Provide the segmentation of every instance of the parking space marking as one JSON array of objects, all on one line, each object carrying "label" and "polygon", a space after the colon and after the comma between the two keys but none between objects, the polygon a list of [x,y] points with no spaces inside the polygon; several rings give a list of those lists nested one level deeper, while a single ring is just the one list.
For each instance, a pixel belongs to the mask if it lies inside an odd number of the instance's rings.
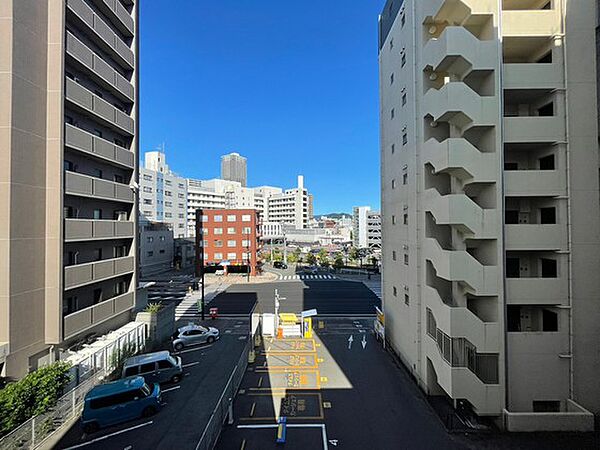
[{"label": "parking space marking", "polygon": [[181,386],[176,386],[166,389],[162,390],[162,393],[171,392],[169,391],[177,390],[181,388]]},{"label": "parking space marking", "polygon": [[203,346],[189,349],[178,352],[173,353],[174,355],[178,355],[182,354],[206,349],[211,347],[215,344],[209,344]]},{"label": "parking space marking", "polygon": [[190,363],[182,365],[182,368],[185,368],[197,365],[198,364],[200,364],[200,362],[193,362],[191,363]]},{"label": "parking space marking", "polygon": [[[328,450],[328,442],[326,428],[325,424],[287,424],[287,427],[294,428],[320,428],[322,431],[323,449]],[[276,424],[258,424],[256,425],[237,425],[237,429],[263,429],[276,428],[280,425]]]},{"label": "parking space marking", "polygon": [[249,416],[252,417],[254,416],[254,414],[256,406],[256,402],[253,402],[250,412]]},{"label": "parking space marking", "polygon": [[83,447],[98,442],[105,440],[109,438],[143,427],[149,425],[153,424],[153,421],[150,421],[131,427],[100,437],[93,439],[90,441],[66,448],[65,450],[70,450]]}]

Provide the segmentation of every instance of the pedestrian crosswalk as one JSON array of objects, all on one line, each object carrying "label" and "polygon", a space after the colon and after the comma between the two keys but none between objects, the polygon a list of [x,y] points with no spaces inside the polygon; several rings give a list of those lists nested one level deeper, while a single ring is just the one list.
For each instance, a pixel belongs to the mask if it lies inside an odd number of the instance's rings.
[{"label": "pedestrian crosswalk", "polygon": [[176,306],[175,311],[175,320],[188,319],[195,319],[198,315],[198,300],[197,296],[187,296]]},{"label": "pedestrian crosswalk", "polygon": [[332,275],[325,274],[323,275],[318,275],[298,274],[296,275],[282,275],[280,279],[284,281],[303,280],[315,280],[313,281],[322,280],[328,280],[337,279],[337,277]]}]

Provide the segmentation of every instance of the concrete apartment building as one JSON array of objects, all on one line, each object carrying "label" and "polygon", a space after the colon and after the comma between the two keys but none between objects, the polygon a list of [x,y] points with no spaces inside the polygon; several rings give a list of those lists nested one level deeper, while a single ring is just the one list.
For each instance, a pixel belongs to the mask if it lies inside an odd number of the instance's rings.
[{"label": "concrete apartment building", "polygon": [[247,267],[250,266],[250,274],[255,276],[258,272],[258,252],[260,248],[260,214],[254,209],[211,209],[207,210],[198,210],[197,214],[202,217],[202,230],[199,223],[196,232],[196,241],[198,246],[203,248],[205,266],[222,266],[226,271],[247,273]]},{"label": "concrete apartment building", "polygon": [[598,344],[600,337],[600,311],[598,307],[600,239],[595,41],[596,2],[573,0],[388,0],[381,15],[379,36],[383,239],[383,293],[387,340],[426,392],[460,402],[480,416],[490,416],[510,430],[549,429],[587,429],[594,426],[587,411],[600,414],[600,397]]},{"label": "concrete apartment building", "polygon": [[297,179],[297,187],[285,190],[283,193],[273,194],[266,198],[265,205],[266,206],[264,214],[265,220],[269,222],[278,222],[284,225],[291,225],[298,229],[306,228],[310,219],[309,214],[309,195],[307,190],[304,186],[304,177],[300,174]]},{"label": "concrete apartment building", "polygon": [[137,174],[137,2],[98,0],[3,0],[0,4],[0,138],[2,144],[0,154],[0,214],[3,218],[0,234],[0,372],[2,376],[19,377],[58,357],[62,350],[91,333],[100,333],[128,322],[136,297],[136,195],[132,186]]},{"label": "concrete apartment building", "polygon": [[374,250],[378,250],[381,249],[381,214],[371,210],[370,206],[353,207],[352,224],[352,241],[355,248],[366,248]]},{"label": "concrete apartment building", "polygon": [[167,164],[164,151],[151,151],[144,154],[144,167],[139,168],[139,196],[140,214],[145,220],[170,224],[175,238],[182,238],[187,236],[187,187],[185,179],[172,172]]},{"label": "concrete apartment building", "polygon": [[221,156],[221,179],[226,180],[239,182],[243,188],[247,186],[247,159],[236,152]]},{"label": "concrete apartment building", "polygon": [[172,224],[157,222],[153,222],[140,218],[139,225],[139,277],[143,279],[150,276],[168,271],[174,266],[174,241]]},{"label": "concrete apartment building", "polygon": [[367,243],[367,247],[371,250],[381,250],[382,244],[381,218],[381,214],[378,212],[371,211],[367,213],[366,229]]}]

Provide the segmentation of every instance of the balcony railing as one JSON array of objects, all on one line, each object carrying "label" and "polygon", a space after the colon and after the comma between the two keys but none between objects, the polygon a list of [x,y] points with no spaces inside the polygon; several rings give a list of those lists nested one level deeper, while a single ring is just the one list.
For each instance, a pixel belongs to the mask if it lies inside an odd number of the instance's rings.
[{"label": "balcony railing", "polygon": [[507,224],[505,227],[505,246],[506,250],[547,250],[558,251],[567,249],[567,228],[565,224]]},{"label": "balcony railing", "polygon": [[64,285],[65,289],[72,289],[112,278],[130,273],[134,271],[135,258],[131,256],[109,259],[88,263],[66,266],[64,269]]},{"label": "balcony railing", "polygon": [[109,20],[125,35],[132,37],[134,34],[134,21],[132,17],[122,4],[120,0],[94,0],[95,3],[102,12],[108,16]]},{"label": "balcony railing", "polygon": [[130,238],[134,238],[135,232],[134,221],[95,220],[83,219],[65,219],[65,228],[64,233],[65,241],[70,242],[92,240]]},{"label": "balcony railing", "polygon": [[73,57],[82,65],[94,76],[102,81],[116,94],[130,101],[134,101],[134,86],[124,77],[71,33],[67,30],[66,43],[67,54]]},{"label": "balcony railing", "polygon": [[556,278],[506,278],[506,295],[507,303],[513,305],[521,304],[522,305],[559,305],[566,304],[569,298],[568,289],[568,281],[566,276]]},{"label": "balcony railing", "polygon": [[549,9],[551,10],[510,10],[502,12],[502,37],[520,37],[543,36],[552,37],[561,33],[561,20],[557,10]]},{"label": "balcony railing", "polygon": [[134,120],[127,114],[118,109],[103,99],[89,91],[84,87],[68,77],[66,80],[66,99],[69,101],[91,113],[96,117],[118,131],[126,133],[130,135],[134,135]]},{"label": "balcony railing", "polygon": [[511,143],[546,142],[544,143],[564,142],[566,134],[565,129],[565,122],[564,118],[558,116],[554,117],[526,116],[520,116],[516,117],[504,117],[504,143]]},{"label": "balcony railing", "polygon": [[132,309],[135,305],[135,296],[133,292],[129,292],[80,310],[65,316],[63,320],[63,335],[65,340],[85,331],[128,310]]},{"label": "balcony railing", "polygon": [[530,196],[557,196],[566,195],[566,173],[562,170],[508,170],[504,172],[505,178],[505,195],[517,197]]},{"label": "balcony railing", "polygon": [[85,24],[92,33],[90,33],[90,38],[94,38],[98,44],[113,55],[116,61],[126,69],[133,69],[135,64],[135,59],[133,51],[123,41],[83,0],[67,0],[67,5],[69,10],[74,13],[81,23]]},{"label": "balcony railing", "polygon": [[113,182],[74,172],[65,171],[65,190],[66,194],[80,196],[130,203],[134,203],[135,197],[133,190],[127,184]]},{"label": "balcony railing", "polygon": [[133,152],[111,142],[94,135],[82,129],[66,123],[65,128],[65,145],[70,148],[76,150],[110,161],[112,163],[132,169],[135,167],[135,156]]}]

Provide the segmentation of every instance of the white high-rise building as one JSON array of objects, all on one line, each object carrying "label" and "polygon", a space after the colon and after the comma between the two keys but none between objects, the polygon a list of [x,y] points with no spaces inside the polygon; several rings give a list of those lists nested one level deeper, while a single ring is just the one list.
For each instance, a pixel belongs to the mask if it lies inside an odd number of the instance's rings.
[{"label": "white high-rise building", "polygon": [[221,156],[221,179],[231,181],[235,181],[240,183],[242,187],[247,187],[247,159],[236,152]]},{"label": "white high-rise building", "polygon": [[427,394],[444,396],[480,416],[491,416],[510,430],[593,429],[594,419],[589,411],[600,414],[599,354],[600,226],[595,41],[596,2],[589,0],[388,0],[380,17],[379,35],[383,249],[383,299],[386,339]]},{"label": "white high-rise building", "polygon": [[166,157],[164,151],[145,152],[145,162],[144,167],[140,169],[139,182],[139,198],[140,216],[149,221],[167,223],[172,226],[173,234],[175,238],[187,237],[187,197],[186,180],[171,171],[166,162]]},{"label": "white high-rise building", "polygon": [[271,193],[266,199],[266,204],[265,216],[267,221],[272,222],[278,222],[282,224],[291,225],[298,229],[307,228],[309,220],[309,195],[307,190],[304,186],[304,177],[299,174],[297,187],[292,189],[288,189],[281,193]]},{"label": "white high-rise building", "polygon": [[371,210],[370,206],[362,206],[358,207],[354,207],[353,210],[352,224],[353,236],[353,246],[357,248],[367,248],[368,244],[367,235],[367,219],[368,215]]}]

